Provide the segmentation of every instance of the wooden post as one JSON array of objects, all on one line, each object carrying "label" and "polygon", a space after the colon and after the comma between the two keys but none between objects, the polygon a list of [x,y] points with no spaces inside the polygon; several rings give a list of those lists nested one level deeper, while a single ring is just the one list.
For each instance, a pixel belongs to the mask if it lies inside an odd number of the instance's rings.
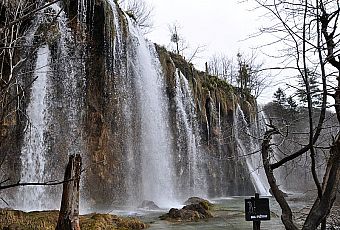
[{"label": "wooden post", "polygon": [[79,186],[81,170],[81,157],[79,153],[75,155],[69,155],[69,161],[66,168],[64,178],[62,198],[61,204],[58,221],[56,228],[56,230],[80,230],[79,219]]},{"label": "wooden post", "polygon": [[[253,221],[253,230],[260,230],[261,221],[257,220],[259,221]],[[259,198],[259,193],[255,193],[255,204],[256,202]],[[255,207],[256,209],[256,206]]]},{"label": "wooden post", "polygon": [[253,221],[253,230],[260,230],[261,221]]}]

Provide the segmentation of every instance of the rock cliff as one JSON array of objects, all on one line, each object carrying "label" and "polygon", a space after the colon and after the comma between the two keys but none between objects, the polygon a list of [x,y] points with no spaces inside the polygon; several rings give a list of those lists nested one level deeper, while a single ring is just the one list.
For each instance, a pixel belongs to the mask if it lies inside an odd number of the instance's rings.
[{"label": "rock cliff", "polygon": [[[254,129],[257,121],[256,101],[252,96],[241,97],[237,89],[224,81],[197,70],[183,58],[145,40],[130,18],[111,0],[90,0],[86,1],[64,0],[47,8],[27,21],[21,34],[27,37],[20,43],[36,49],[17,49],[16,58],[28,59],[15,76],[24,92],[19,104],[13,104],[6,110],[2,110],[0,143],[1,159],[5,160],[2,166],[11,181],[24,180],[53,180],[61,178],[68,154],[81,153],[85,162],[82,184],[83,199],[92,209],[107,209],[115,205],[137,204],[144,200],[153,200],[162,204],[168,200],[179,200],[195,195],[210,197],[253,194],[255,190],[245,158],[240,155],[239,140],[236,134],[237,110],[242,110],[248,129]],[[7,191],[10,205],[18,206],[18,199],[33,200],[24,204],[24,208],[31,208],[36,198],[42,201],[37,208],[51,208],[59,206],[60,188],[46,188],[29,192],[27,188]],[[40,96],[45,109],[38,114],[29,112]],[[41,76],[41,51],[45,53],[44,59],[46,68]],[[36,125],[33,116],[44,121]],[[40,142],[33,150],[32,142]],[[47,79],[38,85],[38,78]],[[11,97],[15,96],[15,92],[10,92]],[[16,113],[9,113],[12,108]]]}]

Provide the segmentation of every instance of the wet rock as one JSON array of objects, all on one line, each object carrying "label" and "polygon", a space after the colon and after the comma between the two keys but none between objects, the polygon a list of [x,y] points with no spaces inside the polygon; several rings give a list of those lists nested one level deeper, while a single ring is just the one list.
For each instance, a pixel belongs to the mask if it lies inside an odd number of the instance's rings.
[{"label": "wet rock", "polygon": [[159,217],[163,220],[174,221],[197,221],[201,219],[205,219],[213,217],[209,210],[209,207],[204,204],[204,202],[201,202],[197,204],[190,204],[185,206],[181,209],[179,209],[173,208],[169,210],[169,212]]},{"label": "wet rock", "polygon": [[161,209],[152,201],[146,200],[144,200],[141,205],[138,206],[138,208],[140,208],[152,210],[157,210]]},{"label": "wet rock", "polygon": [[207,200],[199,197],[191,197],[183,203],[185,204],[183,205],[198,204],[202,202],[206,204],[211,207],[214,205]]},{"label": "wet rock", "polygon": [[209,206],[207,206],[206,207],[205,202],[201,202],[197,204],[186,205],[181,209],[186,210],[195,211],[199,213],[200,219],[203,219],[212,217],[212,215],[209,210]]}]

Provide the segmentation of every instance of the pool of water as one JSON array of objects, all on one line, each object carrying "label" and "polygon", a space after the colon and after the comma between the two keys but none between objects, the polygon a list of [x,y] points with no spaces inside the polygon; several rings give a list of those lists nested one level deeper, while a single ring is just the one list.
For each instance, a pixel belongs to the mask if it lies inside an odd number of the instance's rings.
[{"label": "pool of water", "polygon": [[[159,216],[169,211],[168,209],[153,211],[148,210],[126,211],[122,211],[116,210],[112,212],[113,214],[127,216],[131,216],[139,218],[150,225],[150,230],[172,229],[181,230],[201,229],[208,230],[228,229],[233,230],[252,230],[252,222],[245,221],[244,204],[244,199],[250,197],[226,197],[224,198],[213,199],[210,201],[216,204],[217,210],[213,212],[214,217],[207,220],[203,220],[196,222],[172,222],[161,220],[160,221]],[[273,198],[270,198],[271,220],[261,222],[261,229],[266,230],[283,230],[285,229],[279,217],[280,211],[278,206]]]}]

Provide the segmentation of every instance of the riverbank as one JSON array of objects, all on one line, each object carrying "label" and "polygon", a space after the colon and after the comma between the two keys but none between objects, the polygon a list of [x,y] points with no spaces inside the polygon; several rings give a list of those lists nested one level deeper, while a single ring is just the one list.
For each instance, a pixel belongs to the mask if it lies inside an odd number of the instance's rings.
[{"label": "riverbank", "polygon": [[[0,229],[13,230],[54,230],[56,226],[58,219],[59,212],[54,210],[50,211],[43,211],[25,212],[18,210],[4,209],[0,209]],[[91,213],[93,214],[81,215],[80,218],[80,226],[82,230],[98,230],[102,229],[109,230],[121,230],[144,229],[149,226],[136,218],[126,217],[120,217],[116,215],[107,214],[103,214]]]},{"label": "riverbank", "polygon": [[[171,221],[161,220],[159,217],[169,211],[169,209],[161,209],[155,210],[141,209],[122,207],[118,209],[110,211],[110,214],[91,214],[81,215],[80,220],[81,230],[101,230],[123,230],[136,229],[161,230],[220,230],[224,229],[233,230],[252,230],[252,222],[245,221],[244,204],[245,197],[224,197],[210,200],[215,205],[211,212],[214,217],[203,220],[189,222],[187,221]],[[16,210],[0,209],[0,229],[4,229],[9,226],[8,230],[14,229],[27,230],[35,229],[36,230],[54,230],[57,222],[58,215],[58,211],[25,212]],[[273,198],[269,196],[271,215],[271,220],[261,222],[261,229],[266,230],[283,230],[285,229],[280,219],[280,208]],[[286,199],[292,204],[293,210],[295,214],[299,214],[296,221],[302,220],[311,204],[310,199],[307,199],[305,194],[295,194]],[[333,213],[340,209],[335,207]]]}]

